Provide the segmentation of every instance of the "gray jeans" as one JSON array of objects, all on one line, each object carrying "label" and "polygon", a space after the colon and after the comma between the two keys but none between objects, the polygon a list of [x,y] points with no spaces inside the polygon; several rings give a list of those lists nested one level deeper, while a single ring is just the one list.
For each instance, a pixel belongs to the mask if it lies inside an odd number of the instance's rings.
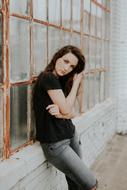
[{"label": "gray jeans", "polygon": [[91,172],[86,166],[82,160],[81,157],[81,143],[78,136],[76,132],[75,133],[74,137],[70,139],[66,139],[55,143],[45,143],[41,144],[43,150],[47,160],[58,169],[64,173],[68,184],[68,189],[71,190],[77,190],[81,189],[85,190],[89,190],[96,185],[96,179]]}]

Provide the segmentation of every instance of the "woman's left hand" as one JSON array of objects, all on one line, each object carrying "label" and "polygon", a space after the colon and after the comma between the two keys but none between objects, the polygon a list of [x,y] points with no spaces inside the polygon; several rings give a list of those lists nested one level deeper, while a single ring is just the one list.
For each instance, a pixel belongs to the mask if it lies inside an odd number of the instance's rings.
[{"label": "woman's left hand", "polygon": [[47,109],[50,114],[55,116],[60,114],[58,105],[56,104],[51,104],[47,106],[46,109],[46,111]]}]

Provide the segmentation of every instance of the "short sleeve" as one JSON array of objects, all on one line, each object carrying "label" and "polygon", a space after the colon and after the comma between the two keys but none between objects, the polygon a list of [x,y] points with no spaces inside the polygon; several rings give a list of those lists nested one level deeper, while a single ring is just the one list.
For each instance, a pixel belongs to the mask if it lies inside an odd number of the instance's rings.
[{"label": "short sleeve", "polygon": [[47,91],[51,89],[61,89],[61,86],[59,81],[57,77],[52,73],[46,73],[48,74],[43,74],[42,78],[41,76],[41,82],[40,80],[41,86],[41,87],[45,89]]}]

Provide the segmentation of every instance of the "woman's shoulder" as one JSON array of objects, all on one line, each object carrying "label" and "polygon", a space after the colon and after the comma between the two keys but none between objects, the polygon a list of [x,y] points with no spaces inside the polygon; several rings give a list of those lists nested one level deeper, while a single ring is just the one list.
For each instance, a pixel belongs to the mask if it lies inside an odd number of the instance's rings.
[{"label": "woman's shoulder", "polygon": [[53,72],[41,72],[39,76],[37,77],[42,79],[45,78],[57,78],[54,74]]}]

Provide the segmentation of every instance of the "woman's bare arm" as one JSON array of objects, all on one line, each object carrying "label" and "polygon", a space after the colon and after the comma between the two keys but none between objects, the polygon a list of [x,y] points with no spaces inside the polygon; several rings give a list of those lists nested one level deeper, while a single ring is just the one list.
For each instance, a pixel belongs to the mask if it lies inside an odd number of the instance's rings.
[{"label": "woman's bare arm", "polygon": [[78,88],[80,83],[83,76],[83,72],[79,73],[81,74],[76,74],[74,77],[73,84],[70,92],[68,96],[66,98],[64,95],[63,91],[61,89],[53,90],[48,90],[48,93],[54,104],[58,105],[60,112],[63,115],[69,115],[71,113],[74,106],[75,101],[77,93]]}]

